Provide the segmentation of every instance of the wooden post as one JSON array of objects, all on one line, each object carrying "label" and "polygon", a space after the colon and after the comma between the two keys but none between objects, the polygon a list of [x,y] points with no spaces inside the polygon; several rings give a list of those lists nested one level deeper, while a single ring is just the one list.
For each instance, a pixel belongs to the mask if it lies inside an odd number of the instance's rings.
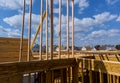
[{"label": "wooden post", "polygon": [[67,83],[67,72],[66,74],[67,70],[66,68],[63,69],[61,69],[61,83]]},{"label": "wooden post", "polygon": [[19,63],[21,61],[22,57],[23,44],[24,31],[24,27],[25,15],[26,2],[26,0],[24,0],[23,12],[22,25],[22,32],[20,44],[20,48],[19,59]]},{"label": "wooden post", "polygon": [[91,65],[91,61],[87,62],[89,63],[89,77],[90,83],[93,83],[93,77],[91,67],[92,69]]},{"label": "wooden post", "polygon": [[72,0],[72,57],[74,57],[74,0]]},{"label": "wooden post", "polygon": [[[30,61],[31,51],[30,47],[31,45],[31,31],[32,19],[32,0],[30,0],[30,19],[29,23],[28,36],[28,52],[27,61]],[[28,83],[31,83],[31,74],[29,74],[28,77]]]},{"label": "wooden post", "polygon": [[40,81],[42,82],[39,83],[46,83],[45,74],[44,70],[42,73],[41,71],[41,76],[39,77],[41,77]]},{"label": "wooden post", "polygon": [[61,58],[61,12],[62,4],[62,0],[59,0],[59,28],[58,37],[58,41],[59,51],[58,56],[59,54],[59,58]]},{"label": "wooden post", "polygon": [[76,63],[74,67],[72,67],[72,83],[78,83],[78,71],[79,65]]},{"label": "wooden post", "polygon": [[84,83],[84,75],[83,68],[84,70],[83,65],[83,59],[81,62],[81,67],[82,79],[82,83]]},{"label": "wooden post", "polygon": [[105,54],[108,61],[109,61],[109,59],[108,54]]},{"label": "wooden post", "polygon": [[67,0],[67,49],[68,59],[69,57],[69,0]]},{"label": "wooden post", "polygon": [[46,58],[48,61],[48,0],[46,0]]},{"label": "wooden post", "polygon": [[112,81],[112,75],[110,73],[109,77],[110,75],[110,83],[114,83]]},{"label": "wooden post", "polygon": [[40,53],[39,60],[42,60],[42,39],[43,27],[42,17],[43,13],[43,3],[44,5],[43,0],[41,0],[41,24],[40,37],[40,48],[39,55]]},{"label": "wooden post", "polygon": [[93,83],[93,79],[92,72],[90,69],[89,73],[89,77],[90,83]]},{"label": "wooden post", "polygon": [[117,82],[115,83],[119,83],[119,76],[117,76]]},{"label": "wooden post", "polygon": [[52,75],[51,77],[52,77],[51,81],[53,82],[51,83],[54,83],[54,70],[51,71]]},{"label": "wooden post", "polygon": [[50,54],[52,60],[53,58],[53,0],[51,0],[50,3]]},{"label": "wooden post", "polygon": [[103,77],[103,73],[101,72],[99,72],[100,79],[100,83],[104,83],[103,80],[104,80]]},{"label": "wooden post", "polygon": [[52,83],[52,74],[50,70],[49,69],[46,73],[46,83]]},{"label": "wooden post", "polygon": [[113,75],[113,83],[116,83],[116,77],[117,76]]},{"label": "wooden post", "polygon": [[27,61],[30,61],[30,57],[31,53],[30,49],[31,41],[31,30],[32,18],[32,0],[30,0],[30,18],[29,23],[28,36],[28,52]]},{"label": "wooden post", "polygon": [[39,25],[37,29],[33,40],[31,45],[31,49],[32,51],[32,47],[34,46],[35,41],[37,38],[39,31],[40,33],[41,26],[46,16],[46,10],[43,14],[42,19],[42,21]]},{"label": "wooden post", "polygon": [[68,67],[67,70],[67,77],[68,83],[70,83],[70,67]]},{"label": "wooden post", "polygon": [[107,76],[107,83],[110,83],[110,77],[108,73]]}]

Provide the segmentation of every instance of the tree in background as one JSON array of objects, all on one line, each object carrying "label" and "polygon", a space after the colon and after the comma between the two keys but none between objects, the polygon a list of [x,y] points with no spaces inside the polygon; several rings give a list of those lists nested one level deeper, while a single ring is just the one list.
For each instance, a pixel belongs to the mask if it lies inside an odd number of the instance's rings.
[{"label": "tree in background", "polygon": [[95,48],[96,50],[100,50],[101,45],[100,47],[100,45],[96,45]]},{"label": "tree in background", "polygon": [[119,44],[114,47],[118,50],[120,50],[120,44]]}]

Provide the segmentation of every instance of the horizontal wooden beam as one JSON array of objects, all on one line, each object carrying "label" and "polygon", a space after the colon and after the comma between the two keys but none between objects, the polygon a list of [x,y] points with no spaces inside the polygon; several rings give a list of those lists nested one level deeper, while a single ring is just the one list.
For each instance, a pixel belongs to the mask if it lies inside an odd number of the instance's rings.
[{"label": "horizontal wooden beam", "polygon": [[[10,38],[4,37],[0,37],[0,40],[13,40],[20,41],[20,38]],[[24,42],[26,40],[27,41],[29,39],[24,39]]]},{"label": "horizontal wooden beam", "polygon": [[64,68],[71,66],[75,66],[76,64],[76,59],[70,58],[72,59],[65,59],[57,60],[53,60],[39,61],[25,62],[21,62],[7,63],[0,63],[0,78],[9,76],[14,75],[21,74],[25,74],[37,72],[51,70],[57,69]]},{"label": "horizontal wooden beam", "polygon": [[102,50],[98,51],[81,51],[78,53],[87,54],[120,54],[120,50],[113,51],[109,51]]},{"label": "horizontal wooden beam", "polygon": [[97,60],[104,60],[111,61],[115,61],[120,62],[120,56],[116,55],[96,55],[93,57]]}]

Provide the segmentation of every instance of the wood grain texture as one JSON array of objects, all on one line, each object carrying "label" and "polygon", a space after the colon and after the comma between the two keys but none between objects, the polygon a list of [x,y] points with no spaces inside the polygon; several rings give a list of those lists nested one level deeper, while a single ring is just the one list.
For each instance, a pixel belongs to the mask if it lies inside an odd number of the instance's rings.
[{"label": "wood grain texture", "polygon": [[[120,63],[119,62],[109,61],[105,61],[90,59],[84,59],[84,65],[86,69],[99,72],[106,73],[114,75],[120,76]],[[83,59],[78,59],[81,60]]]},{"label": "wood grain texture", "polygon": [[20,62],[8,63],[0,63],[0,78],[13,75],[19,74],[23,74],[35,72],[43,71],[44,69],[44,71],[47,70],[51,70],[65,68],[70,66],[74,66],[76,64],[76,60],[71,58],[71,59],[56,60],[52,60],[42,61],[38,61],[26,62],[22,62],[18,63]]}]

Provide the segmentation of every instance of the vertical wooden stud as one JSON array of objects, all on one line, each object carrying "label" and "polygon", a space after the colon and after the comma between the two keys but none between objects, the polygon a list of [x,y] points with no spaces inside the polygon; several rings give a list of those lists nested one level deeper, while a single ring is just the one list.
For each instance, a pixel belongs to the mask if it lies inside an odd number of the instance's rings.
[{"label": "vertical wooden stud", "polygon": [[67,0],[67,53],[69,59],[69,0]]},{"label": "vertical wooden stud", "polygon": [[72,0],[72,57],[74,57],[74,0]]},{"label": "vertical wooden stud", "polygon": [[25,17],[25,12],[26,4],[26,0],[24,0],[23,12],[22,23],[22,32],[20,44],[20,48],[19,59],[19,63],[21,61],[22,57],[23,44],[24,31],[24,27]]},{"label": "vertical wooden stud", "polygon": [[46,0],[46,58],[48,61],[48,0]]},{"label": "vertical wooden stud", "polygon": [[61,14],[62,10],[61,12],[62,6],[62,0],[59,0],[59,27],[58,38],[58,42],[59,52],[58,53],[60,59],[61,57]]},{"label": "vertical wooden stud", "polygon": [[50,3],[50,54],[52,60],[53,58],[53,0],[51,0]]},{"label": "vertical wooden stud", "polygon": [[44,5],[43,0],[41,0],[41,24],[40,37],[40,48],[39,55],[40,53],[39,60],[42,60],[42,40],[43,28],[42,16],[43,14],[43,3]]},{"label": "vertical wooden stud", "polygon": [[32,0],[30,0],[30,18],[29,22],[28,35],[28,52],[27,61],[30,61],[31,49],[30,51],[31,39],[31,30],[32,18]]}]

